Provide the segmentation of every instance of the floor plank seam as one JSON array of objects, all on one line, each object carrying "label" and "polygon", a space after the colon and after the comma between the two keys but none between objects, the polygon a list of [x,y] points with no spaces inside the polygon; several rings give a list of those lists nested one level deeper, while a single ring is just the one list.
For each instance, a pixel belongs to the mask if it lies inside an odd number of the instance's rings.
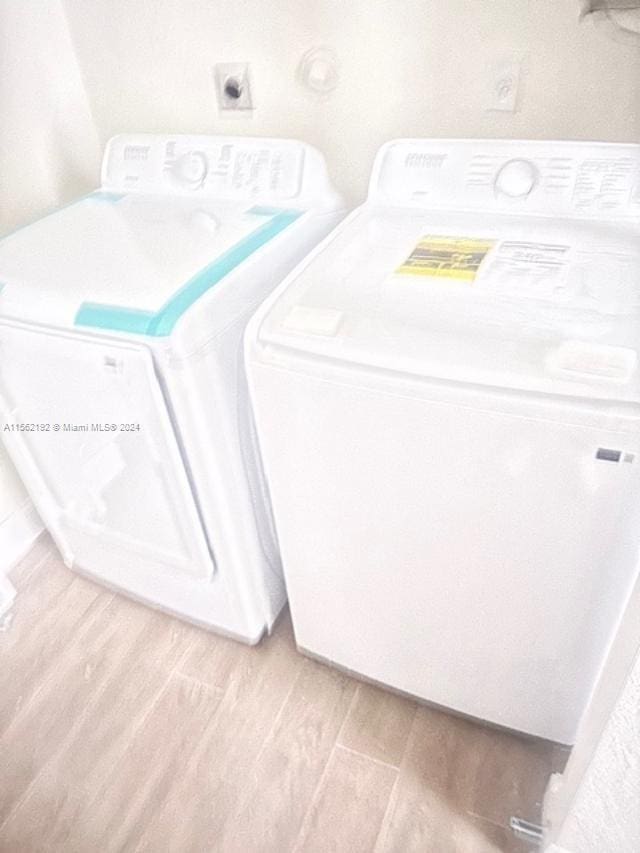
[{"label": "floor plank seam", "polygon": [[336,744],[334,743],[323,768],[322,772],[319,776],[318,781],[310,798],[304,815],[301,822],[299,831],[291,848],[291,853],[304,853],[304,848],[299,846],[303,840],[307,830],[307,823],[308,819],[312,813],[316,802],[319,797],[334,754]]},{"label": "floor plank seam", "polygon": [[395,808],[398,796],[398,790],[401,776],[399,768],[397,774],[390,792],[386,808],[380,826],[374,847],[373,853],[379,853],[383,850],[383,845],[386,839],[391,821]]},{"label": "floor plank seam", "polygon": [[[40,559],[39,559],[34,567],[28,570],[28,575],[25,582],[21,584],[21,578],[10,578],[11,572],[8,576],[16,591],[16,596],[9,613],[16,612],[19,608],[21,598],[28,593],[29,589],[32,584],[37,584],[39,580],[38,575],[44,573],[46,564],[50,561],[57,561],[57,555],[48,552]],[[58,591],[48,603],[51,609],[63,599],[69,588],[75,580],[75,576],[71,576],[63,589]],[[69,570],[65,567],[64,571],[65,577],[68,577]],[[21,563],[15,568],[18,572],[23,563]],[[10,634],[12,621],[11,619],[9,630],[6,632]]]},{"label": "floor plank seam", "polygon": [[[152,714],[164,695],[168,689],[175,672],[175,667],[166,672],[166,677],[162,685],[148,704],[146,711],[141,712],[138,723],[133,725],[131,733],[131,741],[135,740],[149,718]],[[163,671],[160,667],[158,671]]]},{"label": "floor plank seam", "polygon": [[[25,705],[19,709],[19,714],[25,713],[39,697],[43,690],[50,685],[55,678],[56,672],[55,666],[51,666],[47,673]],[[89,628],[89,627],[112,602],[114,594],[110,594],[110,596],[105,596],[105,600],[103,604],[91,617],[89,621],[89,625],[84,625],[74,632],[70,640],[82,640]],[[10,733],[16,719],[13,719],[4,732],[3,738]],[[103,595],[100,592],[99,596]]]},{"label": "floor plank seam", "polygon": [[299,666],[296,675],[293,679],[290,687],[285,695],[284,699],[274,718],[273,723],[269,729],[252,765],[252,770],[256,767],[276,730],[279,722],[282,718],[283,714],[297,684],[301,678],[304,670],[304,666]]},{"label": "floor plank seam", "polygon": [[343,735],[345,727],[356,704],[361,691],[362,684],[356,681],[356,688],[350,701],[343,720],[335,738],[335,744],[339,744]]},{"label": "floor plank seam", "polygon": [[[55,762],[63,752],[67,744],[74,741],[76,732],[81,728],[91,711],[89,707],[85,707],[82,712],[74,722],[66,738],[57,751],[50,756],[38,770],[20,798],[15,803],[0,826],[0,836],[4,828],[11,819],[28,799],[33,789],[45,773]],[[104,603],[91,617],[88,624],[83,626],[74,638],[80,640],[88,631],[90,627],[111,603],[115,599],[116,593],[106,594]],[[168,673],[166,679],[153,700],[146,714],[141,714],[142,719],[139,725],[134,726],[131,734],[132,740],[136,736],[151,710],[156,704],[160,695],[165,691],[170,677]],[[20,709],[21,714],[36,700],[45,687],[49,685],[56,675],[52,666],[52,672],[45,677],[37,690],[26,705]],[[12,722],[4,734],[10,733]],[[102,693],[107,689],[103,686]],[[100,591],[99,596],[104,595]]]},{"label": "floor plank seam", "polygon": [[394,765],[388,762],[383,761],[368,754],[347,746],[343,744],[336,742],[335,746],[336,748],[365,759],[373,763],[394,771],[397,773],[399,772],[399,765]]},{"label": "floor plank seam", "polygon": [[[8,579],[15,585],[19,596],[21,591],[19,575],[21,571],[32,555],[38,544],[38,540],[36,540],[29,552],[11,568],[7,574]],[[54,549],[48,547],[44,552],[27,571],[27,580],[37,573],[40,568],[50,557],[55,555]]]},{"label": "floor plank seam", "polygon": [[[216,726],[220,715],[224,714],[224,699],[231,687],[229,682],[225,687],[220,689],[220,700],[209,722],[209,726]],[[189,776],[200,759],[200,750],[196,748],[189,757],[187,763],[185,770],[185,775]],[[287,693],[277,714],[281,713],[290,695],[292,689],[300,674],[300,669]],[[176,665],[176,669],[181,677],[192,678],[184,673],[179,669],[185,660],[181,660],[179,664]],[[249,772],[252,772],[257,763],[257,758],[258,752],[250,765]],[[143,848],[139,844],[131,853],[136,853]],[[260,748],[259,752],[263,749],[264,743]],[[197,678],[193,680],[202,683]],[[195,638],[193,642],[195,645]]]},{"label": "floor plank seam", "polygon": [[176,666],[170,673],[169,680],[176,679],[190,684],[201,689],[206,692],[221,698],[225,693],[225,688],[215,685],[207,683],[196,677],[183,672]]},{"label": "floor plank seam", "polygon": [[338,740],[342,733],[348,718],[354,706],[361,686],[358,684],[349,704],[345,712],[344,717],[326,761],[313,792],[311,796],[300,825],[300,829],[291,848],[291,853],[304,853],[304,848],[300,847],[307,829],[307,822],[319,797],[336,749],[338,745]]},{"label": "floor plank seam", "polygon": [[[188,655],[195,643],[195,638],[191,638],[187,644],[185,649],[172,668],[168,670],[166,680],[153,699],[150,703],[146,713],[141,715],[141,720],[131,733],[131,742],[134,742],[168,690],[173,680],[178,679],[183,680],[202,688],[208,693],[221,697],[223,691],[216,687],[204,683],[183,673],[179,669]],[[122,853],[124,853],[125,848],[121,848]]]},{"label": "floor plank seam", "polygon": [[[304,667],[300,666],[287,691],[270,727],[266,733],[262,743],[250,763],[247,773],[248,777],[256,774],[256,770],[259,766],[262,757],[277,729],[278,723],[282,719],[288,703],[298,682],[302,675]],[[248,804],[248,794],[245,793],[239,800],[232,810],[233,814],[225,817],[225,826],[231,822],[240,818],[244,810]],[[215,853],[216,849],[214,847],[210,853]],[[137,850],[132,853],[138,853]]]},{"label": "floor plank seam", "polygon": [[[50,604],[53,608],[57,604],[63,600],[71,586],[72,586],[79,576],[65,565],[60,563],[60,558],[56,548],[56,550],[48,552],[45,562],[51,561],[55,561],[62,570],[68,581],[64,589],[60,590],[51,601]],[[44,563],[39,563],[38,570],[41,570]]]},{"label": "floor plank seam", "polygon": [[389,799],[376,841],[374,849],[374,853],[379,853],[382,849],[384,843],[388,834],[391,821],[397,803],[399,784],[401,778],[402,770],[411,753],[414,737],[414,732],[417,724],[418,716],[416,708],[407,736],[402,755],[397,768],[397,775],[390,793]]}]

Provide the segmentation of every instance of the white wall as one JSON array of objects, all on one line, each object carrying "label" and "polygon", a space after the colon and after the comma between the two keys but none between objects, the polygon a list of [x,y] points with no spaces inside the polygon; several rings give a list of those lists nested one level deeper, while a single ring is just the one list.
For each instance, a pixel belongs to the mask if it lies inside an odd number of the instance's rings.
[{"label": "white wall", "polygon": [[[396,136],[550,137],[630,141],[640,139],[640,48],[614,42],[588,21],[579,24],[579,0],[277,0],[136,0],[63,0],[101,140],[117,132],[134,130],[228,132],[298,136],[319,146],[328,155],[335,180],[353,202],[363,196],[374,152],[384,140]],[[250,61],[256,107],[253,117],[218,118],[210,69],[220,61]],[[487,66],[514,53],[525,58],[520,103],[517,114],[487,112]],[[296,67],[305,50],[327,44],[338,54],[341,80],[335,93],[324,99],[306,91],[296,80]]]},{"label": "white wall", "polygon": [[0,0],[0,106],[2,119],[0,125],[0,234],[71,198],[96,183],[99,165],[99,146],[60,0]]},{"label": "white wall", "polygon": [[581,723],[575,745],[563,774],[552,777],[545,797],[544,816],[547,843],[558,845],[548,850],[565,850],[569,853],[634,853],[640,849],[640,577],[636,582],[592,699]]},{"label": "white wall", "polygon": [[593,757],[580,784],[575,798],[558,834],[556,843],[560,849],[572,853],[636,853],[640,848],[640,656],[639,656],[608,721]]},{"label": "white wall", "polygon": [[[82,192],[98,181],[99,146],[62,9],[58,0],[0,0],[0,235]],[[26,495],[12,467],[0,446],[0,525],[25,503]]]}]

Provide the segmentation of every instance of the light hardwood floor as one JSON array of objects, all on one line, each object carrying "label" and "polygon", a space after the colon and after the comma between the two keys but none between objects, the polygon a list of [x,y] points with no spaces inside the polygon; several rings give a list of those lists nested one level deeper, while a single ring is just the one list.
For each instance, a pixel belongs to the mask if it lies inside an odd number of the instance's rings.
[{"label": "light hardwood floor", "polygon": [[205,632],[118,596],[65,569],[46,536],[11,576],[19,591],[12,619],[0,634],[0,849],[1,853],[148,851],[152,853],[284,853],[288,851],[481,853],[528,850],[507,829],[510,814],[536,819],[549,772],[562,756],[548,745],[488,729],[359,682],[296,653],[289,618],[282,618],[271,637],[254,649]]}]

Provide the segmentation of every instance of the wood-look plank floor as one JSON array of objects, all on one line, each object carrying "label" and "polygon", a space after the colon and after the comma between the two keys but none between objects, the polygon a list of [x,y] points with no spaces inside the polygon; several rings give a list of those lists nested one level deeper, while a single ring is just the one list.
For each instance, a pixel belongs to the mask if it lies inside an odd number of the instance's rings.
[{"label": "wood-look plank floor", "polygon": [[528,850],[507,829],[511,814],[537,819],[547,778],[559,757],[549,745],[494,731],[362,683],[297,653],[288,617],[281,619],[272,636],[253,649],[193,627],[123,598],[65,569],[46,536],[11,575],[19,592],[11,619],[0,633],[0,852],[5,853],[130,853],[258,853],[317,852],[484,853]]}]

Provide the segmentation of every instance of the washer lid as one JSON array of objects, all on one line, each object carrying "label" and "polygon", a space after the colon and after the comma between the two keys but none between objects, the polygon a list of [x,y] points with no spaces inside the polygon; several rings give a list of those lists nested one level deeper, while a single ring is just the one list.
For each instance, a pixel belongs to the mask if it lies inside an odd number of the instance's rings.
[{"label": "washer lid", "polygon": [[195,198],[166,194],[148,194],[99,191],[11,235],[0,242],[0,311],[4,316],[67,327],[84,326],[149,335],[167,335],[181,316],[203,293],[296,220],[302,211],[261,206],[239,201],[218,201],[201,196]]},{"label": "washer lid", "polygon": [[343,204],[330,183],[322,154],[297,140],[206,136],[133,134],[114,137],[106,146],[102,167],[102,189],[0,241],[0,316],[64,327],[89,326],[111,331],[158,336],[170,334],[179,317],[203,294],[286,229],[306,211],[335,213]]},{"label": "washer lid", "polygon": [[629,224],[510,215],[383,207],[370,202],[353,215],[293,278],[274,303],[260,327],[260,342],[334,359],[428,377],[589,398],[640,402],[637,349],[640,345],[640,245],[637,230]]}]

